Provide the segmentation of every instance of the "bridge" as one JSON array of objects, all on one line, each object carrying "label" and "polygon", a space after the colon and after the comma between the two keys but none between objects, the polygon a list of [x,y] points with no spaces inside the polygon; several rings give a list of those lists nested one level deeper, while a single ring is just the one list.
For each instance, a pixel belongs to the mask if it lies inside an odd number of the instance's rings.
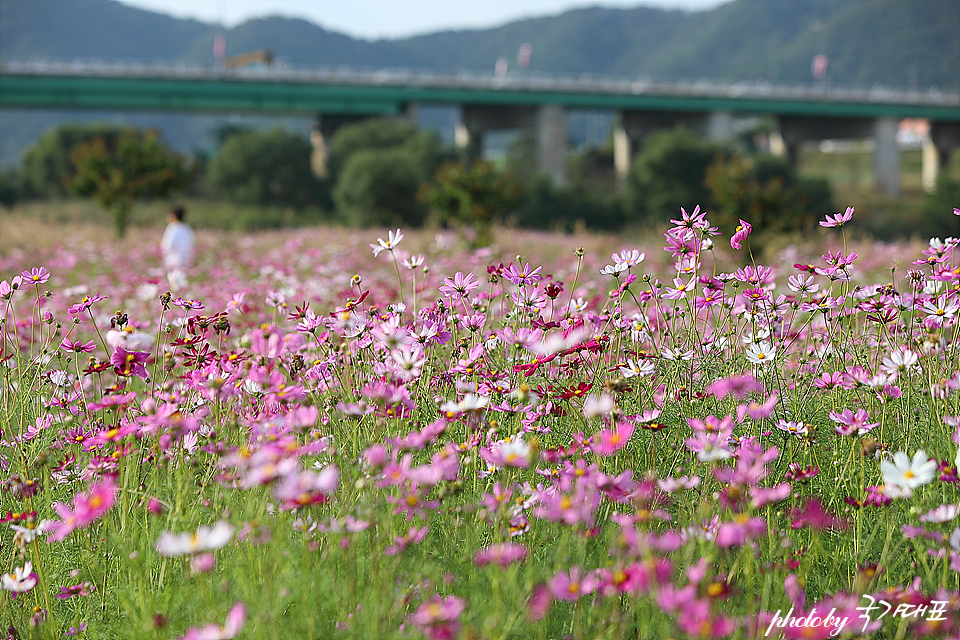
[{"label": "bridge", "polygon": [[874,164],[878,186],[892,196],[899,191],[899,158],[895,135],[901,118],[929,119],[931,133],[924,147],[924,177],[929,183],[960,143],[960,93],[894,91],[880,87],[868,90],[820,86],[777,86],[765,82],[723,83],[707,81],[687,82],[528,73],[502,76],[469,72],[416,71],[407,69],[360,70],[343,67],[329,69],[261,68],[224,69],[212,67],[84,62],[0,62],[0,108],[98,109],[312,115],[316,120],[312,140],[316,150],[315,167],[323,171],[326,142],[338,126],[354,118],[389,115],[414,118],[419,104],[458,106],[461,115],[455,136],[458,146],[479,149],[486,131],[524,127],[532,132],[537,142],[539,168],[559,183],[565,178],[566,112],[570,110],[612,111],[618,115],[613,143],[617,173],[625,177],[633,156],[649,132],[682,124],[718,142],[733,138],[737,117],[770,115],[777,121],[772,147],[795,161],[798,145],[805,140],[872,137],[875,141]]}]

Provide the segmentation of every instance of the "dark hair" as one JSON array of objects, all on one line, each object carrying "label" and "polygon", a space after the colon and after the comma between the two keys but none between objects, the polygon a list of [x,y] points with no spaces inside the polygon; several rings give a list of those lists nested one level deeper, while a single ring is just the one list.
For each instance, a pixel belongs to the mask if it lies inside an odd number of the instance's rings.
[{"label": "dark hair", "polygon": [[175,207],[171,208],[170,212],[177,220],[182,222],[184,218],[185,212],[184,207],[180,206]]}]

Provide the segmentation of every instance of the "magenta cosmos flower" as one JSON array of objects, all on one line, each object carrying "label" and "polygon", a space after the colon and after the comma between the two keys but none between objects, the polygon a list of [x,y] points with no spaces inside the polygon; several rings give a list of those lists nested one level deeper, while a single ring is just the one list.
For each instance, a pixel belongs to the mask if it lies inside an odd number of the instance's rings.
[{"label": "magenta cosmos flower", "polygon": [[73,304],[68,310],[69,315],[79,315],[91,307],[95,303],[107,299],[106,296],[101,296],[99,292],[91,296],[84,296],[79,303]]},{"label": "magenta cosmos flower", "polygon": [[427,637],[433,640],[444,640],[456,638],[460,629],[459,617],[465,609],[466,605],[465,601],[455,596],[448,596],[442,599],[439,595],[435,595],[421,605],[410,617],[411,623],[422,628]]},{"label": "magenta cosmos flower", "polygon": [[731,238],[730,243],[732,248],[739,250],[742,248],[742,243],[752,231],[752,225],[741,219],[739,219],[740,224],[737,228],[735,233]]},{"label": "magenta cosmos flower", "polygon": [[112,355],[110,361],[118,375],[126,376],[135,375],[145,379],[150,377],[144,365],[150,356],[148,352],[130,351],[118,346]]},{"label": "magenta cosmos flower", "polygon": [[91,486],[89,492],[81,493],[74,496],[73,509],[63,503],[54,503],[53,508],[63,520],[52,522],[48,542],[58,542],[67,537],[73,530],[83,528],[87,526],[99,518],[114,505],[118,489],[112,478],[108,477],[100,483]]},{"label": "magenta cosmos flower", "polygon": [[95,351],[96,345],[94,341],[83,342],[79,340],[71,342],[69,338],[64,338],[60,345],[61,349],[68,352],[79,353],[87,353]]}]

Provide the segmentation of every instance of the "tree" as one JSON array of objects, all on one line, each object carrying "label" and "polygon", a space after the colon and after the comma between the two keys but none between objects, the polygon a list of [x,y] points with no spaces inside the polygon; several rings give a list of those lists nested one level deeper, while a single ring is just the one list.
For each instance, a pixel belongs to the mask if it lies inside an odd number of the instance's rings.
[{"label": "tree", "polygon": [[398,147],[384,150],[363,150],[352,154],[343,169],[333,192],[333,198],[337,208],[347,221],[355,226],[419,226],[424,220],[424,208],[416,199],[421,182],[421,172],[412,153],[407,149]]},{"label": "tree", "polygon": [[478,160],[468,164],[461,162],[445,162],[436,173],[433,182],[422,187],[419,196],[442,221],[472,228],[476,234],[474,242],[477,246],[486,246],[490,241],[490,229],[492,224],[519,199],[520,190],[508,174],[498,172],[490,162]]},{"label": "tree", "polygon": [[435,133],[429,132],[418,132],[412,123],[395,119],[370,119],[341,127],[332,139],[329,169],[334,183],[333,200],[342,216],[351,224],[359,225],[422,224],[425,214],[424,206],[416,199],[421,184],[429,179],[443,160],[454,157]]},{"label": "tree", "polygon": [[759,155],[751,157],[732,156],[728,158],[718,158],[706,171],[705,183],[710,193],[713,207],[710,218],[723,229],[730,230],[736,227],[740,218],[750,221],[755,231],[791,232],[814,228],[817,218],[834,210],[829,187],[825,180],[801,179],[785,159],[771,155]]},{"label": "tree", "polygon": [[241,130],[227,134],[222,145],[208,166],[207,181],[212,192],[237,204],[270,205],[300,207],[325,204],[327,198],[324,188],[312,173],[310,168],[311,146],[304,136],[278,128],[267,131]]},{"label": "tree", "polygon": [[912,230],[924,238],[936,236],[956,236],[960,219],[953,214],[954,208],[960,206],[960,152],[954,152],[946,166],[942,168],[937,177],[934,192],[925,197],[921,210],[921,219]]},{"label": "tree", "polygon": [[707,168],[721,152],[720,147],[700,138],[685,128],[679,127],[672,130],[655,132],[644,138],[641,150],[635,159],[629,176],[626,194],[626,210],[628,218],[664,221],[677,214],[681,207],[689,208],[709,202],[710,194],[703,184]]},{"label": "tree", "polygon": [[52,198],[62,197],[68,195],[68,184],[77,171],[70,155],[78,145],[100,137],[112,145],[123,129],[114,125],[93,123],[84,125],[74,124],[67,124],[48,131],[27,150],[22,158],[21,181],[23,195],[27,197]]},{"label": "tree", "polygon": [[429,179],[437,168],[444,160],[452,158],[452,154],[434,132],[419,132],[412,122],[391,118],[373,118],[344,126],[338,129],[331,140],[330,147],[329,169],[331,178],[336,181],[353,155],[362,151],[401,148],[407,149],[423,180]]},{"label": "tree", "polygon": [[12,207],[20,199],[22,191],[22,183],[21,176],[16,169],[7,168],[0,170],[0,206],[7,207]]},{"label": "tree", "polygon": [[134,129],[125,129],[114,139],[99,137],[76,146],[71,156],[77,172],[69,182],[70,191],[80,195],[91,195],[102,206],[110,210],[113,216],[116,233],[121,238],[125,233],[133,203],[140,198],[164,198],[174,189],[185,186],[191,173],[184,167],[182,158],[168,149],[159,139],[159,133],[155,131],[144,132]]}]

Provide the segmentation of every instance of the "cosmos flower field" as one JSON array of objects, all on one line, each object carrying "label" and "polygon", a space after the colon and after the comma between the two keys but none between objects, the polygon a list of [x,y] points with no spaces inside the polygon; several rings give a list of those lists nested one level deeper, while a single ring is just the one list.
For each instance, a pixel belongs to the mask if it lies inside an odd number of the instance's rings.
[{"label": "cosmos flower field", "polygon": [[735,229],[715,229],[699,208],[679,213],[665,234],[606,248],[589,238],[501,233],[494,248],[466,251],[452,235],[314,229],[249,237],[201,235],[197,265],[185,273],[164,274],[155,240],[89,243],[67,237],[40,250],[0,255],[0,521],[0,620],[5,638],[471,638],[955,638],[960,636],[960,394],[958,239],[932,239],[926,247],[847,242],[852,209],[823,218],[820,246],[810,253],[790,246],[760,261],[748,220]]}]

